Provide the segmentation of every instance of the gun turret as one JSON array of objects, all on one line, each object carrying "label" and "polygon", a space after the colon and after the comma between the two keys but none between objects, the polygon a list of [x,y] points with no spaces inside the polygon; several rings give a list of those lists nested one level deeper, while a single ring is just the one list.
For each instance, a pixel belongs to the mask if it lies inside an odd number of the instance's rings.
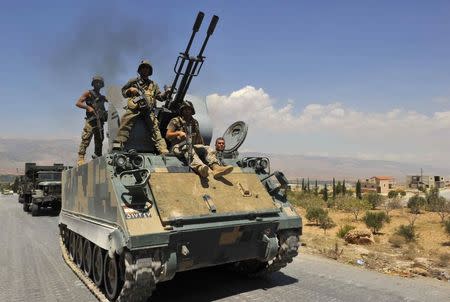
[{"label": "gun turret", "polygon": [[[207,33],[200,50],[197,56],[190,56],[189,52],[196,34],[200,28],[204,17],[204,12],[199,12],[195,21],[190,38],[185,51],[180,53],[174,66],[175,77],[173,82],[167,95],[167,100],[163,106],[162,110],[159,111],[158,117],[160,124],[160,129],[163,136],[165,138],[166,128],[171,118],[175,117],[177,115],[179,107],[183,101],[191,83],[193,77],[197,76],[201,69],[205,59],[204,52],[210,37],[213,33],[220,17],[214,15],[211,20],[208,28]],[[181,82],[177,83],[181,75]],[[174,92],[176,92],[175,96],[173,97]]]}]

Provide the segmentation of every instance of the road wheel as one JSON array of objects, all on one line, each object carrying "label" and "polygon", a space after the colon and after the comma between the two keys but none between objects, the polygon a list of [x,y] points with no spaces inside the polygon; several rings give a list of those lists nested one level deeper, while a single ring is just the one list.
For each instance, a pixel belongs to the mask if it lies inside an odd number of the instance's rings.
[{"label": "road wheel", "polygon": [[120,291],[121,281],[118,264],[117,257],[110,258],[106,253],[104,261],[104,286],[107,297],[110,300],[115,300]]},{"label": "road wheel", "polygon": [[77,235],[75,255],[75,259],[76,263],[79,268],[82,268],[83,262],[83,237],[79,235]]},{"label": "road wheel", "polygon": [[99,287],[102,285],[103,277],[103,257],[101,248],[97,246],[95,246],[93,252],[93,279],[95,284]]},{"label": "road wheel", "polygon": [[39,206],[36,204],[31,204],[30,208],[32,216],[38,216],[39,212]]},{"label": "road wheel", "polygon": [[72,230],[70,233],[69,250],[69,255],[71,259],[71,260],[75,260],[76,244],[76,235]]},{"label": "road wheel", "polygon": [[64,240],[64,244],[65,244],[67,250],[69,251],[70,250],[69,246],[70,248],[70,230],[68,228],[64,228],[63,230],[64,238],[63,236]]},{"label": "road wheel", "polygon": [[23,210],[24,212],[28,212],[29,210],[29,203],[28,205],[25,201],[23,204]]},{"label": "road wheel", "polygon": [[93,264],[92,258],[93,258],[92,250],[92,246],[89,240],[85,239],[84,241],[83,248],[83,269],[87,276],[88,275],[90,278],[92,274]]}]

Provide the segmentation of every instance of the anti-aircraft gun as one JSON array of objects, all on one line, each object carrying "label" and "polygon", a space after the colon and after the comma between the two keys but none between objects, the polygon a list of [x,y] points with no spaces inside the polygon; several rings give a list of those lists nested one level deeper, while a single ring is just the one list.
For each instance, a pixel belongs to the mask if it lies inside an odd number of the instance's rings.
[{"label": "anti-aircraft gun", "polygon": [[[191,56],[190,52],[192,44],[196,35],[199,30],[204,17],[204,12],[199,12],[195,21],[190,38],[186,47],[185,51],[180,53],[173,68],[175,75],[174,79],[168,93],[167,100],[162,108],[159,109],[158,116],[162,136],[165,137],[167,125],[173,117],[177,116],[180,105],[184,100],[193,78],[199,74],[206,57],[203,55],[208,42],[214,31],[219,19],[219,16],[214,15],[211,20],[205,37],[199,52],[196,56]],[[206,143],[210,143],[208,139]]]},{"label": "anti-aircraft gun", "polygon": [[[287,180],[281,172],[271,171],[269,159],[261,157],[241,158],[237,152],[246,137],[247,127],[244,122],[233,123],[225,134],[226,148],[221,159],[225,164],[234,166],[233,172],[216,179],[212,176],[203,179],[190,170],[187,163],[172,155],[158,155],[149,140],[151,134],[142,119],[137,120],[123,149],[112,153],[112,142],[116,136],[124,101],[118,88],[110,88],[108,92],[109,105],[108,133],[110,152],[77,167],[63,171],[62,182],[62,208],[59,221],[61,249],[66,262],[99,299],[108,299],[112,301],[146,301],[155,289],[157,283],[171,280],[177,272],[224,264],[232,269],[248,275],[265,275],[279,270],[291,262],[296,255],[302,230],[302,221],[286,198]],[[175,93],[163,107],[158,109],[158,115],[162,130],[176,113],[192,80],[200,71],[204,58],[203,53],[209,38],[212,34],[219,18],[213,17],[200,51],[196,57],[189,56],[189,51],[202,22],[204,14],[199,13],[194,24],[193,31],[185,52],[181,53],[177,60],[171,94]],[[209,120],[205,104],[196,103],[196,117],[199,121],[201,133],[207,143],[211,140],[212,127],[202,128]]]}]

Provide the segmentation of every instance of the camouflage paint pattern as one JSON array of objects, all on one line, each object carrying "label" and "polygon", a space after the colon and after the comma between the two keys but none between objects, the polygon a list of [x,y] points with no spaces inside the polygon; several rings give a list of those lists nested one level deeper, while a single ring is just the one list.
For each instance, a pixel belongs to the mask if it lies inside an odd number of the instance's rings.
[{"label": "camouflage paint pattern", "polygon": [[[265,234],[273,238],[281,228],[301,229],[301,219],[288,203],[282,205],[270,196],[256,174],[250,170],[236,167],[232,173],[218,180],[212,178],[202,179],[192,172],[175,157],[165,157],[149,154],[141,154],[144,158],[143,168],[150,171],[150,177],[147,185],[150,193],[149,201],[153,206],[145,212],[134,209],[129,204],[128,196],[129,192],[122,184],[111,163],[114,157],[110,154],[63,172],[62,205],[61,219],[71,216],[71,220],[66,219],[67,227],[72,228],[69,222],[75,220],[89,225],[92,231],[82,235],[94,243],[96,238],[90,238],[89,234],[106,226],[120,231],[124,238],[123,243],[129,250],[163,248],[165,255],[173,255],[176,265],[176,271],[180,271],[254,258],[262,259],[266,253],[267,244],[261,238]],[[103,240],[111,240],[112,233]]]}]

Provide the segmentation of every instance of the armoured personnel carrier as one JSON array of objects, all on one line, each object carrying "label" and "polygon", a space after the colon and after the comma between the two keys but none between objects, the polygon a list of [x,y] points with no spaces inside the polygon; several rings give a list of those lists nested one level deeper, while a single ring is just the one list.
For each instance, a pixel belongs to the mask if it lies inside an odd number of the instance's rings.
[{"label": "armoured personnel carrier", "polygon": [[[242,157],[237,153],[246,136],[248,128],[244,122],[235,122],[224,134],[227,146],[220,158],[225,164],[234,166],[233,172],[220,178],[202,178],[190,170],[186,162],[172,155],[158,155],[149,141],[151,134],[141,119],[134,126],[123,151],[110,152],[83,165],[64,171],[62,179],[62,208],[59,223],[63,256],[70,267],[99,299],[123,301],[146,301],[151,295],[157,283],[171,280],[177,272],[224,264],[238,271],[251,275],[265,275],[283,268],[296,257],[302,228],[302,220],[286,199],[287,180],[280,171],[271,171],[269,158],[263,157]],[[180,54],[175,67],[176,76],[172,86],[175,97],[158,109],[158,115],[161,125],[167,125],[169,119],[176,114],[177,107],[183,99],[193,76],[197,74],[204,60],[203,51],[209,38],[213,32],[219,17],[214,16],[198,56],[189,56],[189,49],[203,19],[204,14],[200,12],[194,25],[192,34],[185,52]],[[111,149],[123,109],[124,102],[118,88],[109,88],[109,103],[108,135]],[[210,143],[212,130],[205,103],[196,103],[197,118],[206,143]],[[178,86],[178,76],[182,80]]]},{"label": "armoured personnel carrier", "polygon": [[50,207],[55,210],[59,211],[61,207],[61,174],[63,170],[67,168],[63,164],[43,165],[36,165],[36,163],[25,163],[25,174],[20,182],[19,189],[19,200],[23,205],[23,210],[27,212],[31,212],[33,216],[38,215],[40,210],[44,207]]}]

